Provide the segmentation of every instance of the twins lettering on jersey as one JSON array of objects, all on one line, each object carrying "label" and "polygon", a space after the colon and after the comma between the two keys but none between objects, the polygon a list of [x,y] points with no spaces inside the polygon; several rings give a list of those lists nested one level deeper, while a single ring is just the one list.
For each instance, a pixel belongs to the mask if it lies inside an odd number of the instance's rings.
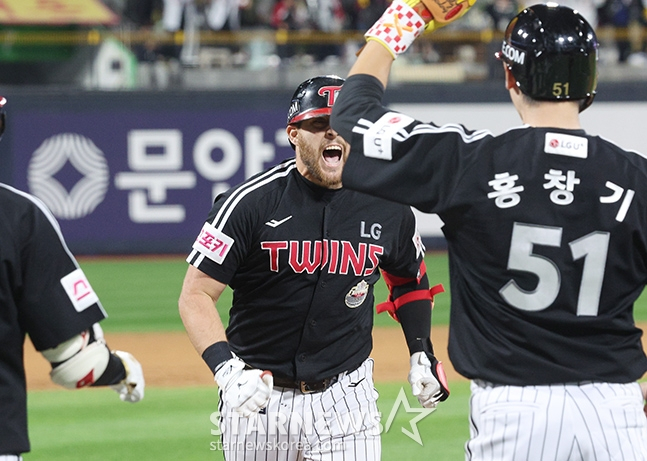
[{"label": "twins lettering on jersey", "polygon": [[373,273],[378,266],[380,256],[384,253],[384,249],[381,245],[361,242],[354,247],[353,243],[349,241],[330,240],[325,239],[321,241],[267,241],[261,242],[261,249],[267,251],[269,258],[269,270],[273,272],[279,272],[281,256],[287,252],[287,264],[296,273],[305,273],[312,274],[318,270],[327,268],[328,273],[344,275],[351,273],[357,276],[367,276]]},{"label": "twins lettering on jersey", "polygon": [[[308,240],[301,241],[287,240],[260,242],[261,249],[267,251],[269,258],[269,270],[275,272],[280,270],[280,257],[287,251],[287,263],[295,273],[312,273],[327,266],[328,273],[345,275],[351,273],[357,276],[366,276],[372,274],[378,266],[380,257],[384,252],[384,247],[373,243],[360,242],[355,245],[351,241],[323,239],[314,241]],[[221,264],[234,244],[234,240],[223,232],[209,223],[205,223],[198,237],[193,244],[193,248],[217,263]],[[382,227],[378,222],[369,226],[362,220],[360,226],[360,234],[362,238],[380,239]],[[281,220],[271,220],[264,224],[275,227],[289,220],[293,216],[289,216]]]}]

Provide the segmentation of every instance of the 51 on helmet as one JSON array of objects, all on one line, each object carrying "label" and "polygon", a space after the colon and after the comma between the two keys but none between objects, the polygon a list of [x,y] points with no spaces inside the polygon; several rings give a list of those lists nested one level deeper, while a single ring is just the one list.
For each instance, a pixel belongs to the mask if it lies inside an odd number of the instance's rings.
[{"label": "51 on helmet", "polygon": [[597,85],[598,42],[594,30],[581,14],[567,7],[551,3],[534,5],[526,8],[511,20],[505,32],[501,50],[496,53],[496,57],[504,62],[513,75],[521,92],[533,99],[540,100],[581,100],[580,111],[584,110],[592,103]]}]

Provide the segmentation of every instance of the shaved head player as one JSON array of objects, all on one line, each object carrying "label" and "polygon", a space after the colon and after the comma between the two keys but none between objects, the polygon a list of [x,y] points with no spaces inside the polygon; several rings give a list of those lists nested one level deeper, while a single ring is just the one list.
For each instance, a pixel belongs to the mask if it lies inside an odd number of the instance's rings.
[{"label": "shaved head player", "polygon": [[[434,290],[429,288],[423,260],[424,253],[411,208],[341,188],[341,173],[350,147],[329,125],[330,111],[344,80],[335,76],[319,76],[303,82],[294,93],[288,112],[286,134],[297,155],[218,196],[188,258],[189,265],[179,301],[180,313],[190,339],[215,376],[220,392],[221,447],[227,460],[379,460],[381,451],[379,421],[372,375],[373,288],[381,271],[390,289],[390,300],[380,306],[400,321],[411,355],[409,381],[421,404],[431,408],[448,396],[441,365],[434,357],[430,339],[431,305]],[[228,328],[224,329],[214,305],[227,285],[234,290]]]},{"label": "shaved head player", "polygon": [[[88,386],[110,386],[118,393],[122,401],[137,402],[143,398],[145,384],[141,365],[130,353],[122,351],[110,351],[106,344],[99,322],[107,316],[104,309],[76,260],[67,247],[55,218],[41,201],[30,195],[4,184],[0,185],[0,461],[17,461],[22,459],[21,454],[30,451],[27,427],[27,397],[23,353],[26,333],[34,346],[52,365],[51,378],[54,383],[69,389],[76,389]],[[0,97],[0,137],[4,129],[4,112],[5,98]]]},{"label": "shaved head player", "polygon": [[[505,72],[504,84],[523,124],[497,136],[487,131],[470,131],[461,125],[424,123],[384,107],[381,101],[393,60],[425,28],[426,6],[414,0],[410,4],[397,0],[367,35],[369,42],[360,54],[333,110],[331,125],[353,146],[343,174],[344,186],[412,205],[441,216],[448,245],[452,299],[449,350],[453,366],[471,381],[471,438],[466,446],[466,459],[482,461],[647,460],[647,421],[642,410],[643,397],[638,382],[647,369],[647,361],[633,317],[633,305],[647,283],[647,159],[582,129],[579,113],[591,105],[596,91],[598,44],[594,30],[577,11],[553,3],[533,5],[520,12],[507,27],[498,57]],[[410,14],[411,22],[421,25],[394,47],[385,24]],[[461,17],[452,9],[450,18]],[[438,27],[433,19],[427,28]],[[465,9],[467,2],[454,6]]]}]

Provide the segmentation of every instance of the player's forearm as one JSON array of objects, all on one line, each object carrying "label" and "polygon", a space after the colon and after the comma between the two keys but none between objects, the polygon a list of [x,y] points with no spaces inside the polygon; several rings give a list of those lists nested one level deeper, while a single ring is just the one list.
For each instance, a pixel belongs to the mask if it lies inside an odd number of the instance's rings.
[{"label": "player's forearm", "polygon": [[368,41],[357,58],[348,75],[349,77],[355,74],[367,74],[376,77],[382,84],[386,88],[391,67],[394,60],[389,51],[382,45],[374,41]]},{"label": "player's forearm", "polygon": [[416,352],[420,352],[424,350],[423,346],[426,341],[430,342],[432,309],[429,301],[416,301],[407,304],[398,309],[398,315],[410,355]]},{"label": "player's forearm", "polygon": [[190,340],[197,352],[201,355],[207,347],[217,342],[226,341],[226,335],[224,327],[212,299],[205,294],[191,294],[183,293],[180,298],[179,303],[179,310],[181,318]]},{"label": "player's forearm", "polygon": [[201,355],[207,347],[217,342],[226,341],[225,330],[215,305],[227,285],[214,279],[195,267],[189,265],[183,284],[178,303],[179,313],[190,340],[197,352]]}]

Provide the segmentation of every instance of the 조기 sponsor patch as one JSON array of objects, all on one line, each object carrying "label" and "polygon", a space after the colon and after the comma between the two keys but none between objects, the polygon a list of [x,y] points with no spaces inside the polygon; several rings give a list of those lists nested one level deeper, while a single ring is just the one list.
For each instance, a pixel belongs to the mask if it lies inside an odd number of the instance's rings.
[{"label": "\uc870\uae30 sponsor patch", "polygon": [[205,223],[199,235],[193,244],[192,248],[196,250],[210,259],[221,265],[233,245],[234,240],[223,232],[209,223]]}]

